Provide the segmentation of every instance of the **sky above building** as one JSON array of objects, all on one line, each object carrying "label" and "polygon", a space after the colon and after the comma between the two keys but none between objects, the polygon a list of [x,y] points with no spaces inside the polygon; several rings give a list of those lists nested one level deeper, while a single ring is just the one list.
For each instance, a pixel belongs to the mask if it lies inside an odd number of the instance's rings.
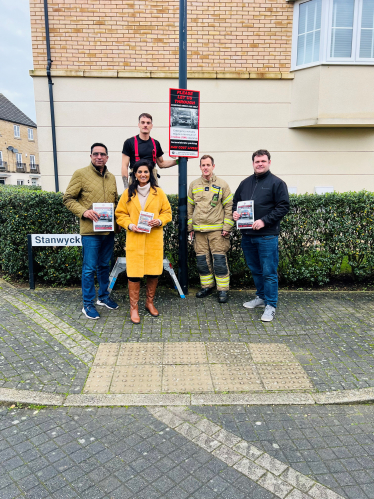
[{"label": "sky above building", "polygon": [[29,0],[0,0],[1,25],[0,36],[0,64],[1,68],[0,77],[0,92],[6,97],[31,119],[36,122],[33,82],[29,74],[29,70],[33,68],[30,21]]}]

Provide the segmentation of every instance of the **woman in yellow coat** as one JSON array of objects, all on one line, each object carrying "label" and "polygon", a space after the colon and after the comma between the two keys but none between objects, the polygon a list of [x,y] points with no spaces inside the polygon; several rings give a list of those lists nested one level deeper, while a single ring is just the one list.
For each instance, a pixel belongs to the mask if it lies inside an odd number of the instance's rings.
[{"label": "woman in yellow coat", "polygon": [[[140,160],[134,164],[132,171],[132,182],[122,195],[115,212],[117,224],[127,229],[126,242],[126,268],[127,272],[130,303],[130,318],[133,323],[140,324],[138,306],[141,278],[147,275],[146,302],[145,307],[152,316],[157,317],[159,313],[153,303],[159,277],[163,269],[163,226],[172,220],[171,207],[166,195],[156,184],[156,180],[153,173],[153,165],[147,160]],[[141,211],[149,212],[154,214],[153,219],[147,223],[151,228],[150,232],[146,233],[137,227]]]}]

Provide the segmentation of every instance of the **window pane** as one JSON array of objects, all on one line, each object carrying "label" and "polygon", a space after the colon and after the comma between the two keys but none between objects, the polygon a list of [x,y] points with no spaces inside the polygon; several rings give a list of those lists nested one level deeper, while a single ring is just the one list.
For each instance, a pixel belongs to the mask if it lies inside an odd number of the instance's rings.
[{"label": "window pane", "polygon": [[332,27],[353,27],[354,2],[354,0],[334,0],[333,5],[333,10]]},{"label": "window pane", "polygon": [[374,58],[374,0],[363,0],[362,15],[361,23],[360,44],[360,49],[359,58]]},{"label": "window pane", "polygon": [[299,11],[298,37],[297,50],[297,65],[301,65],[319,61],[321,19],[321,0],[312,0],[300,4]]},{"label": "window pane", "polygon": [[334,0],[333,3],[332,24],[331,35],[331,44],[330,57],[347,58],[351,57],[352,47],[353,26],[354,10],[354,0]]}]

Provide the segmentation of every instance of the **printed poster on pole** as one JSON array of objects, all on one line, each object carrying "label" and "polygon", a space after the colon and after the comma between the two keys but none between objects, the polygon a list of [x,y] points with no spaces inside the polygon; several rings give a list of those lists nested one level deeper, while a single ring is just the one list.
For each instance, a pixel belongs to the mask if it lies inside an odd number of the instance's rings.
[{"label": "printed poster on pole", "polygon": [[171,88],[169,100],[169,155],[172,157],[184,157],[199,158],[199,132],[200,98],[200,91],[181,89],[175,89]]}]

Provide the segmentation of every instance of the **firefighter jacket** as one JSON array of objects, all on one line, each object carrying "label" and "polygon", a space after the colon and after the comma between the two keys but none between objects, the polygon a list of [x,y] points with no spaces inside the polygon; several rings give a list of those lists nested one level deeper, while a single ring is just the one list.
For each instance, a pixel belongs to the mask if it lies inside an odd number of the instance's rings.
[{"label": "firefighter jacket", "polygon": [[209,181],[201,177],[193,181],[189,186],[188,199],[188,231],[208,232],[218,230],[230,232],[234,224],[232,213],[233,196],[227,183],[213,174]]}]

